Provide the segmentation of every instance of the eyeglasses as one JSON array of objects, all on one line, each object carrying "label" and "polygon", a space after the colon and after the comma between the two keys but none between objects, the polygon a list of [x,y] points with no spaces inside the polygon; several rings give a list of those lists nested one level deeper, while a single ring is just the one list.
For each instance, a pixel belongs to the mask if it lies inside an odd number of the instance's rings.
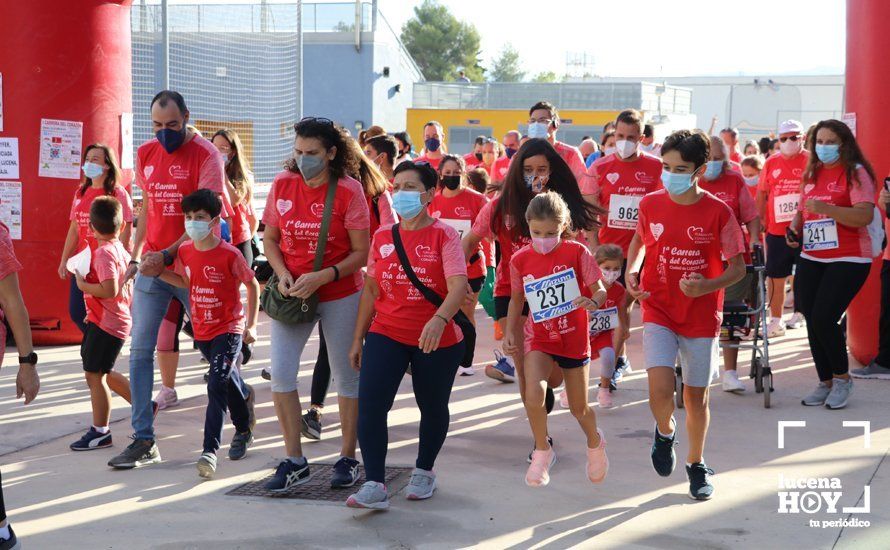
[{"label": "eyeglasses", "polygon": [[530,118],[528,122],[529,124],[536,123],[541,123],[549,125],[553,123],[553,119],[538,119]]},{"label": "eyeglasses", "polygon": [[781,137],[780,136],[779,141],[783,143],[789,140],[796,142],[802,137],[797,135],[796,135],[794,136],[789,136]]}]

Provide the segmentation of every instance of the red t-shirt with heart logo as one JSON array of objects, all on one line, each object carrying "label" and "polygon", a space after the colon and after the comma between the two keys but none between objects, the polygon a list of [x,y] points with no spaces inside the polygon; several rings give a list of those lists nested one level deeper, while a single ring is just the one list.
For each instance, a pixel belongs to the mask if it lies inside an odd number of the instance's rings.
[{"label": "red t-shirt with heart logo", "polygon": [[[766,197],[766,210],[767,214],[766,229],[769,234],[784,237],[786,230],[797,211],[793,206],[794,197],[799,197],[803,173],[808,161],[809,155],[808,151],[804,150],[792,157],[788,158],[781,154],[772,155],[765,161],[757,187],[758,192],[764,193]],[[778,218],[785,221],[777,220],[776,207],[778,202],[779,211]]]},{"label": "red t-shirt with heart logo", "polygon": [[[329,183],[311,189],[305,182],[300,174],[286,171],[275,176],[263,214],[264,225],[278,228],[281,234],[279,244],[287,269],[295,279],[302,275],[313,271],[315,256]],[[348,230],[368,230],[370,225],[369,208],[361,183],[345,175],[338,182],[323,258],[322,269],[335,265],[347,257],[352,251]],[[343,276],[338,280],[322,286],[318,289],[319,301],[324,302],[343,298],[361,290],[362,276],[360,269],[352,274]]]},{"label": "red t-shirt with heart logo", "polygon": [[[368,331],[386,336],[398,342],[411,346],[417,346],[424,326],[435,314],[439,308],[426,299],[405,274],[392,240],[392,224],[381,228],[374,234],[367,266],[367,275],[375,280],[380,292],[375,302],[375,317]],[[455,276],[466,276],[466,264],[457,231],[438,220],[424,228],[410,231],[400,227],[400,235],[409,263],[420,281],[444,299],[448,293],[447,278]],[[452,319],[443,330],[439,348],[449,347],[463,340],[463,333]]]},{"label": "red t-shirt with heart logo", "polygon": [[708,280],[720,276],[724,270],[724,257],[730,259],[744,252],[744,244],[741,229],[729,206],[712,194],[704,192],[696,203],[688,205],[676,204],[664,189],[644,197],[640,204],[640,213],[637,231],[645,247],[645,268],[642,272],[641,289],[650,293],[650,297],[641,301],[644,323],[651,322],[668,328],[679,335],[691,338],[718,336],[722,317],[723,289],[695,298],[688,297],[680,290],[680,281],[691,273],[700,273]]},{"label": "red t-shirt with heart logo", "polygon": [[[90,221],[90,208],[93,202],[97,197],[106,195],[104,188],[95,188],[91,186],[87,188],[82,196],[79,187],[75,192],[70,213],[70,220],[77,224],[79,242],[78,251],[82,250],[84,240],[88,243],[92,250],[96,250],[97,244],[89,227]],[[121,204],[123,221],[131,224],[133,220],[133,207],[132,200],[129,194],[123,187],[115,185],[113,195]]]},{"label": "red t-shirt with heart logo", "polygon": [[[441,191],[437,192],[428,207],[431,216],[438,219],[447,225],[451,225],[460,232],[464,225],[467,233],[471,228],[474,222],[483,208],[489,201],[485,196],[472,189],[463,188],[457,196],[447,197]],[[486,276],[486,267],[484,249],[484,241],[480,241],[475,254],[467,268],[468,279],[475,279]],[[461,238],[466,235],[460,234]]]}]

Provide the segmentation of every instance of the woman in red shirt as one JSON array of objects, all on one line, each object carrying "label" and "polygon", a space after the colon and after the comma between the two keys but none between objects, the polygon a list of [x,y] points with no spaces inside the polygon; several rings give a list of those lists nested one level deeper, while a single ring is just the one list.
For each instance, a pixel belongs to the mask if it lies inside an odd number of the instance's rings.
[{"label": "woman in red shirt", "polygon": [[[468,187],[463,159],[455,155],[445,155],[438,168],[439,180],[437,191],[429,205],[430,215],[457,230],[461,238],[469,232],[477,217],[488,200],[484,195]],[[472,294],[468,301],[464,302],[461,308],[475,326],[475,310],[478,299],[478,294],[484,284],[486,275],[485,243],[480,242],[475,253],[471,257],[467,265],[467,274]],[[458,370],[459,375],[466,376],[474,374],[472,354],[467,354]],[[468,339],[467,346],[472,350],[475,346],[475,340]]]},{"label": "woman in red shirt", "polygon": [[[466,264],[457,230],[429,215],[428,206],[434,196],[438,176],[428,164],[402,163],[395,169],[394,204],[401,219],[400,225],[383,227],[374,235],[353,340],[349,354],[353,368],[360,371],[359,414],[359,435],[367,482],[345,503],[350,507],[388,509],[389,499],[384,480],[388,435],[387,418],[400,384],[409,366],[412,370],[412,385],[421,416],[417,461],[405,495],[410,501],[430,498],[436,488],[436,477],[432,470],[437,456],[446,438],[450,419],[448,404],[457,368],[465,349],[462,332],[452,319],[466,296]],[[438,297],[436,305],[409,278],[396,245],[396,234],[402,244],[402,252],[419,282]]]},{"label": "woman in red shirt", "polygon": [[804,406],[825,406],[831,410],[846,407],[853,385],[849,374],[848,358],[843,331],[839,324],[841,317],[867,279],[873,260],[872,243],[868,228],[875,215],[875,178],[873,169],[864,156],[849,128],[840,120],[823,120],[813,129],[814,143],[810,143],[810,156],[802,177],[800,209],[793,219],[786,237],[789,246],[802,249],[795,277],[795,294],[805,318],[811,352],[820,381],[815,391],[801,400]]},{"label": "woman in red shirt", "polygon": [[[369,244],[369,211],[362,184],[347,175],[348,146],[341,129],[328,119],[308,117],[295,124],[294,158],[286,163],[286,170],[275,177],[263,216],[265,253],[279,280],[279,289],[282,295],[307,299],[317,292],[319,321],[324,328],[331,366],[337,386],[339,411],[342,433],[341,457],[335,465],[332,485],[336,487],[352,486],[357,480],[359,463],[355,460],[358,384],[358,375],[350,366],[347,353],[352,340],[361,289],[361,267],[366,262]],[[286,324],[273,319],[271,323],[271,372],[273,399],[283,434],[288,458],[281,462],[267,488],[278,493],[309,480],[309,467],[300,447],[301,410],[297,388],[299,359],[316,323]],[[335,185],[330,226],[326,235],[320,235],[329,185]],[[313,271],[317,246],[323,239],[325,246],[321,270]]]},{"label": "woman in red shirt", "polygon": [[[464,237],[462,245],[468,260],[474,254],[480,241],[486,238],[496,239],[499,244],[501,256],[497,269],[494,296],[497,322],[505,323],[511,295],[510,259],[514,253],[531,242],[525,212],[533,197],[546,190],[558,193],[569,207],[572,232],[593,230],[599,227],[597,219],[605,211],[585,201],[581,194],[577,181],[568,164],[546,139],[537,138],[528,140],[514,156],[504,183],[501,195],[489,202],[481,211],[468,235]],[[505,382],[513,382],[518,375],[520,394],[525,400],[525,381],[523,375],[524,349],[520,346],[512,356],[515,363],[515,370],[506,359],[499,359],[496,365],[486,367],[486,376]],[[562,379],[560,372],[555,371],[547,390],[548,410],[552,408],[554,398],[551,388],[558,386]],[[524,309],[521,315],[522,323],[517,322],[515,340],[522,341],[522,333],[528,314]]]},{"label": "woman in red shirt", "polygon": [[85,321],[86,310],[83,292],[77,286],[75,277],[68,272],[66,265],[70,257],[88,246],[93,250],[98,246],[89,226],[89,213],[91,204],[96,197],[105,195],[115,197],[122,206],[124,224],[120,236],[120,240],[128,251],[131,249],[130,237],[133,218],[133,209],[132,200],[128,192],[117,183],[123,178],[113,150],[105,145],[97,143],[86,146],[82,168],[83,180],[74,195],[70,216],[71,221],[62,252],[58,273],[61,279],[70,279],[69,312],[72,320],[83,333],[86,329]]}]

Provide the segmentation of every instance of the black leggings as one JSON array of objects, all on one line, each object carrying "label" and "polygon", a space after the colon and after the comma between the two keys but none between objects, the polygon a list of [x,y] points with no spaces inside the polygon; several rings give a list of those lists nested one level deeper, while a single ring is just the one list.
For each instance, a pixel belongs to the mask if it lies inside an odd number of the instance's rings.
[{"label": "black leggings", "polygon": [[2,488],[2,478],[0,478],[0,523],[7,519],[4,502]]},{"label": "black leggings", "polygon": [[385,463],[388,444],[388,429],[387,420],[400,384],[409,365],[412,369],[412,383],[415,399],[421,414],[418,451],[415,467],[432,471],[437,456],[446,438],[450,420],[449,403],[452,387],[459,363],[464,353],[463,342],[425,354],[416,346],[405,345],[380,334],[367,333],[363,349],[359,388],[358,434],[367,480],[384,483]]},{"label": "black leggings", "polygon": [[315,366],[314,367],[311,385],[310,403],[313,405],[323,406],[331,381],[331,371],[326,344],[321,324],[319,322],[319,349]]},{"label": "black leggings", "polygon": [[881,271],[881,305],[879,327],[879,346],[878,355],[873,361],[883,367],[890,368],[890,261],[883,260]]},{"label": "black leggings", "polygon": [[253,261],[254,261],[252,245],[252,239],[249,239],[241,243],[234,245],[243,255],[248,265],[252,269],[253,267]]},{"label": "black leggings", "polygon": [[830,381],[834,376],[847,374],[849,369],[845,337],[839,322],[850,303],[859,291],[867,279],[871,265],[841,261],[829,263],[816,262],[802,257],[798,259],[794,285],[795,296],[799,299],[800,311],[806,319],[807,333],[812,356],[820,381]]}]

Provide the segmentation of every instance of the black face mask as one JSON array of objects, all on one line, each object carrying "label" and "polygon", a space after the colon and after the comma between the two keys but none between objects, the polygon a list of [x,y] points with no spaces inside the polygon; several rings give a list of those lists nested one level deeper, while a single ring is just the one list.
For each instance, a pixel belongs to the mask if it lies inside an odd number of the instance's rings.
[{"label": "black face mask", "polygon": [[450,190],[457,190],[460,186],[461,180],[461,176],[457,175],[452,175],[450,176],[442,176],[443,185]]},{"label": "black face mask", "polygon": [[475,153],[475,157],[478,161],[482,161],[483,155],[482,153]]}]

